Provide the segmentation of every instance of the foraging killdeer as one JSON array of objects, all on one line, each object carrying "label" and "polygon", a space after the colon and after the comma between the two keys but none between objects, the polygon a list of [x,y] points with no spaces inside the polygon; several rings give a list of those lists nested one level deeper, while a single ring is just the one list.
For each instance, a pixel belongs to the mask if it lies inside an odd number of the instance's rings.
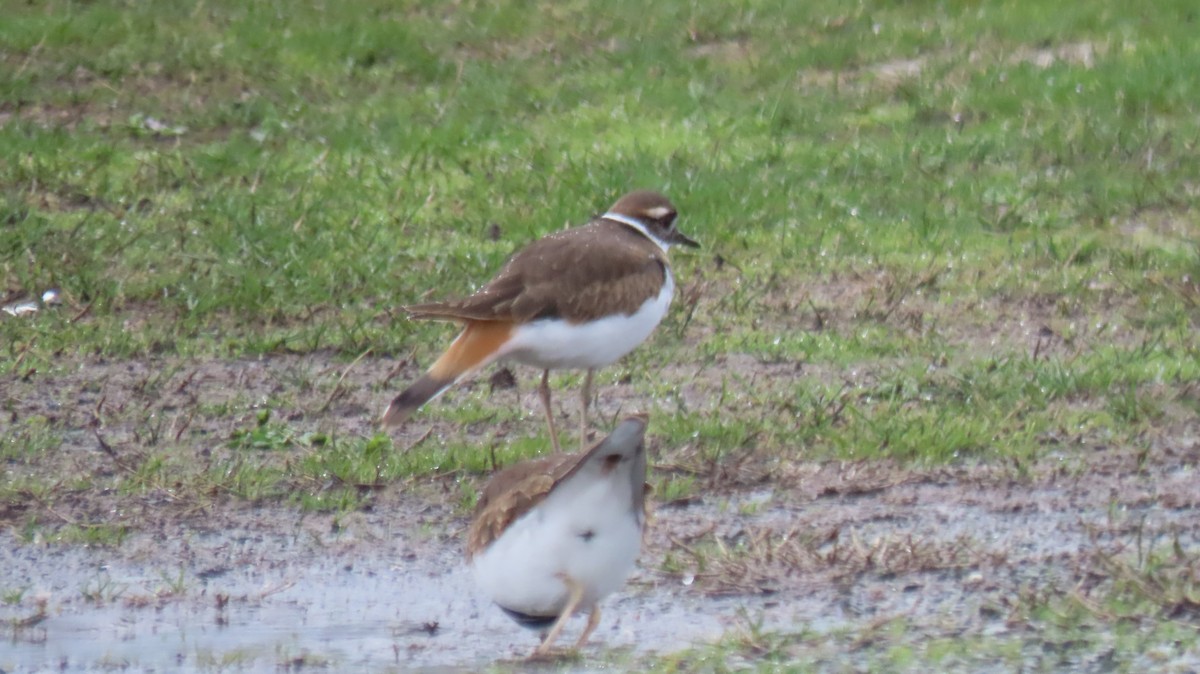
[{"label": "foraging killdeer", "polygon": [[546,655],[568,619],[577,612],[589,611],[588,622],[575,647],[580,648],[599,622],[598,601],[620,587],[631,572],[640,550],[645,515],[646,465],[644,438],[648,418],[645,414],[627,417],[610,435],[582,453],[557,454],[511,466],[495,475],[482,493],[468,532],[466,555],[478,585],[505,612],[523,626],[549,630],[532,656]]},{"label": "foraging killdeer", "polygon": [[548,235],[513,255],[496,277],[474,294],[462,300],[406,306],[412,318],[452,320],[463,324],[462,332],[423,377],[393,399],[382,419],[385,425],[397,425],[457,381],[499,358],[509,358],[544,369],[539,390],[555,452],[560,450],[550,404],[549,369],[587,368],[582,390],[581,448],[586,438],[587,412],[594,369],[616,361],[646,339],[665,315],[675,289],[666,251],[675,243],[698,248],[698,243],[675,229],[676,209],[666,197],[652,191],[636,191],[622,197],[605,213],[583,226]]}]

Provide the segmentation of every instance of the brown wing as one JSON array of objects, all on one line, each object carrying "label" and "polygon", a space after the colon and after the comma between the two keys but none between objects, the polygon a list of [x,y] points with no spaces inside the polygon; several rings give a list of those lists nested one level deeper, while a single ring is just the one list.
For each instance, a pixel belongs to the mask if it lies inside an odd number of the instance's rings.
[{"label": "brown wing", "polygon": [[493,280],[469,297],[459,301],[416,305],[406,308],[414,318],[437,318],[457,320],[492,320],[524,322],[541,318],[558,317],[573,321],[586,321],[617,313],[632,313],[644,301],[658,294],[666,275],[666,259],[661,249],[643,235],[623,225],[607,221],[597,221],[588,225],[543,237],[515,254]]},{"label": "brown wing", "polygon": [[[645,454],[641,448],[648,417],[643,414],[635,414],[624,420],[613,433],[597,442],[585,452],[554,455],[521,463],[502,470],[489,481],[480,497],[467,536],[466,556],[468,561],[498,538],[511,523],[537,505],[559,484],[570,477],[592,458],[609,452],[634,453],[640,457],[637,470],[644,480],[645,470]],[[639,512],[644,512],[645,489],[637,489],[633,495],[632,507]]]},{"label": "brown wing", "polygon": [[474,554],[490,545],[513,521],[542,501],[559,481],[583,456],[578,454],[562,454],[516,464],[497,473],[488,483],[480,497],[467,535],[467,560],[471,559]]}]

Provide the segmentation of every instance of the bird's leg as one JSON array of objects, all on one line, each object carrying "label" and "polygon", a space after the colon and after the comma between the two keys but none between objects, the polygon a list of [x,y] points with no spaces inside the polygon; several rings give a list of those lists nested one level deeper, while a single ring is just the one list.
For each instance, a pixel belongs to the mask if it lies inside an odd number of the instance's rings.
[{"label": "bird's leg", "polygon": [[582,387],[581,410],[580,435],[580,447],[581,451],[586,449],[588,432],[588,411],[591,398],[591,388],[594,372],[594,368],[589,368],[586,373]]},{"label": "bird's leg", "polygon": [[538,391],[545,412],[553,448],[556,453],[561,451],[557,436],[551,405],[551,396],[548,378],[549,374],[549,370],[545,368]]},{"label": "bird's leg", "polygon": [[588,638],[598,625],[600,620],[600,610],[598,605],[593,607],[589,614],[588,621],[586,627],[574,646],[575,650],[583,647]]},{"label": "bird's leg", "polygon": [[530,658],[540,658],[548,655],[552,645],[559,635],[569,619],[574,613],[582,600],[584,592],[584,587],[566,575],[560,576],[569,591],[568,600],[558,618]]}]

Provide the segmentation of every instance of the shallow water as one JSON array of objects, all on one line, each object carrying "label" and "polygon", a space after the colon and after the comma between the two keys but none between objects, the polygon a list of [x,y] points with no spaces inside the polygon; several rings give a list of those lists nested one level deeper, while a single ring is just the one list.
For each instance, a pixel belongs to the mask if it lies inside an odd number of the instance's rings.
[{"label": "shallow water", "polygon": [[[36,603],[45,601],[46,617],[40,623],[8,633],[0,653],[0,667],[5,673],[65,669],[72,671],[276,671],[278,667],[327,664],[341,671],[477,671],[498,659],[523,657],[537,645],[537,634],[519,627],[477,594],[458,553],[449,545],[428,545],[425,554],[386,558],[386,547],[316,545],[297,535],[208,534],[161,546],[151,538],[128,541],[117,551],[20,545],[7,534],[0,535],[4,590],[25,589],[20,605],[2,608],[4,620],[21,619],[37,613]],[[721,635],[724,620],[711,603],[678,598],[666,601],[663,591],[637,584],[603,603],[603,618],[587,649],[621,648],[674,650]],[[585,619],[577,616],[564,635],[565,645],[581,630]],[[730,602],[725,615],[732,616],[737,608]]]}]

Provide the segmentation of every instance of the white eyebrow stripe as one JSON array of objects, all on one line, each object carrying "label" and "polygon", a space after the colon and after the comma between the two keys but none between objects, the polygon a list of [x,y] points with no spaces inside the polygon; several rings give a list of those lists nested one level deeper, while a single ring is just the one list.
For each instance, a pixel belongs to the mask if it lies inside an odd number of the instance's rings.
[{"label": "white eyebrow stripe", "polygon": [[661,219],[670,213],[671,209],[665,206],[657,206],[647,210],[646,214],[655,219]]},{"label": "white eyebrow stripe", "polygon": [[611,212],[607,212],[600,218],[622,223],[638,231],[656,244],[665,252],[668,250],[668,245],[649,232],[643,223],[633,218],[617,213]]}]

